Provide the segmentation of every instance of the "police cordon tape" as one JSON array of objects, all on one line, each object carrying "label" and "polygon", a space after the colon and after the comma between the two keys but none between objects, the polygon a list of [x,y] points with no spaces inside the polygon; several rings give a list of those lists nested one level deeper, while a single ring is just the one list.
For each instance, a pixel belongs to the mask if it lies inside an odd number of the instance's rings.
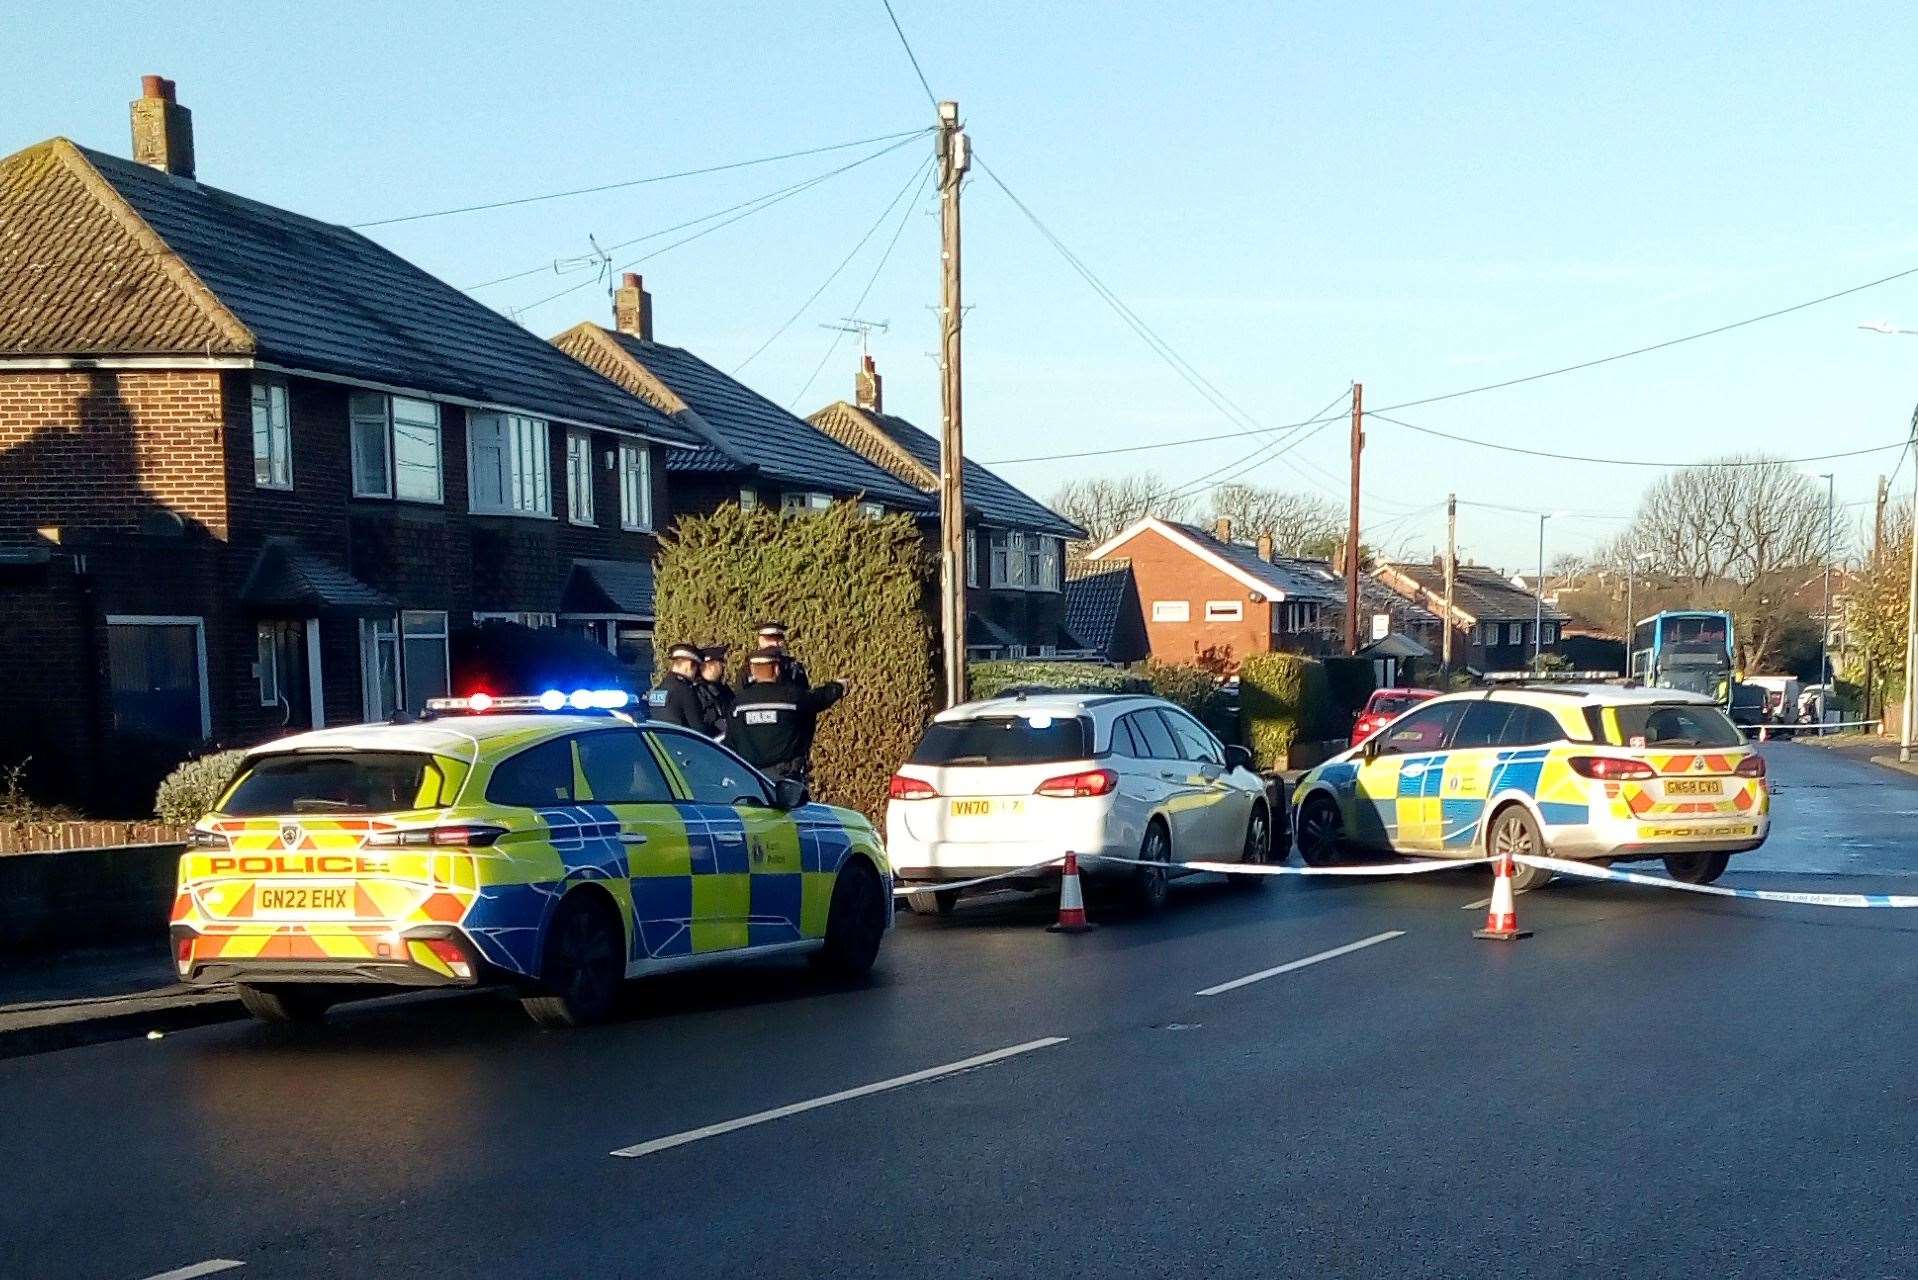
[{"label": "police cordon tape", "polygon": [[1642,873],[1619,871],[1609,867],[1542,856],[1518,854],[1513,857],[1514,862],[1573,877],[1596,880],[1624,882],[1721,897],[1758,900],[1807,905],[1852,908],[1918,908],[1918,895],[1899,895],[1844,893],[1809,893],[1775,890],[1740,889],[1725,886],[1691,884]]},{"label": "police cordon tape", "polygon": [[1773,736],[1787,738],[1798,735],[1818,736],[1832,730],[1874,727],[1882,725],[1882,720],[1867,720],[1796,724],[1784,722],[1774,724],[1764,723],[1749,727],[1756,730],[1755,741],[1766,742]]},{"label": "police cordon tape", "polygon": [[[1108,854],[1076,854],[1081,866],[1103,862],[1233,875],[1374,877],[1425,873],[1493,863],[1494,857],[1434,860],[1376,865],[1324,867],[1297,867],[1281,864],[1256,864],[1205,862],[1161,862]],[[896,882],[893,893],[898,897],[931,892],[950,892],[998,881],[1017,879],[1062,864],[1062,856],[978,878],[954,882],[920,881]]]}]

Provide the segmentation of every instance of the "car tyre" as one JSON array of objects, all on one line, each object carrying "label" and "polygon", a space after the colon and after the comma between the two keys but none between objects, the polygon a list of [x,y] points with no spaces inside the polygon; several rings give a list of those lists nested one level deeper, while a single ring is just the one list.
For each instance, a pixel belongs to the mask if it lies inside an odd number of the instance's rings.
[{"label": "car tyre", "polygon": [[[1487,853],[1492,856],[1517,855],[1546,856],[1549,852],[1530,813],[1520,805],[1512,804],[1501,810],[1493,819],[1486,838]],[[1544,887],[1553,877],[1552,871],[1514,862],[1511,866],[1511,886],[1514,892],[1525,892]]]},{"label": "car tyre", "polygon": [[1309,867],[1323,867],[1335,865],[1342,860],[1343,821],[1338,805],[1330,795],[1316,793],[1308,797],[1300,809],[1297,824],[1296,837],[1302,860]]},{"label": "car tyre", "polygon": [[[1249,818],[1240,862],[1248,866],[1265,866],[1273,861],[1274,847],[1269,809],[1262,803],[1256,804]],[[1263,889],[1272,877],[1261,874],[1228,876],[1228,882],[1234,888],[1242,890]]]},{"label": "car tyre", "polygon": [[[817,969],[840,979],[864,978],[875,963],[886,929],[884,887],[877,873],[862,859],[845,864],[837,875],[829,907],[824,945],[812,958]],[[941,902],[957,895],[940,893]]]},{"label": "car tyre", "polygon": [[1662,860],[1669,876],[1684,883],[1701,885],[1713,883],[1724,873],[1729,864],[1730,854],[1722,852],[1666,855]]},{"label": "car tyre", "polygon": [[254,985],[242,983],[235,986],[243,1007],[254,1018],[264,1022],[285,1025],[312,1025],[321,1022],[339,996],[324,985],[297,984]]},{"label": "car tyre", "polygon": [[1163,820],[1155,817],[1148,825],[1139,853],[1139,861],[1147,865],[1136,866],[1128,887],[1128,895],[1134,907],[1143,912],[1155,912],[1163,908],[1169,895],[1169,871],[1166,866],[1171,860],[1171,842],[1169,832]]},{"label": "car tyre", "polygon": [[625,978],[624,931],[616,908],[600,892],[576,890],[562,899],[550,923],[539,979],[542,991],[522,998],[523,1009],[539,1026],[558,1029],[589,1025],[607,1020],[617,1008]]}]

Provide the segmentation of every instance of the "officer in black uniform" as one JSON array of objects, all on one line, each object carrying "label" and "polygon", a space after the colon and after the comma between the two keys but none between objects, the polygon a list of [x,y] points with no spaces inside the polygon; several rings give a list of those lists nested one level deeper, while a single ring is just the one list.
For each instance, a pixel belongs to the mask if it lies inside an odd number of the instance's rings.
[{"label": "officer in black uniform", "polygon": [[746,686],[738,693],[729,721],[726,743],[748,761],[774,779],[794,778],[806,783],[810,773],[809,756],[819,714],[844,696],[844,685],[829,681],[815,689],[798,686],[787,672],[783,655],[762,649],[749,658]]},{"label": "officer in black uniform", "polygon": [[651,719],[710,733],[709,723],[697,687],[697,680],[701,657],[699,650],[691,645],[676,644],[669,650],[669,669],[661,678],[659,683],[648,695],[648,710]]},{"label": "officer in black uniform", "polygon": [[697,687],[704,711],[709,734],[719,740],[725,737],[730,712],[735,700],[735,693],[726,680],[726,664],[729,646],[719,645],[700,649],[701,662]]},{"label": "officer in black uniform", "polygon": [[[803,664],[789,653],[787,646],[788,630],[784,622],[769,620],[760,624],[756,631],[757,654],[771,653],[779,658],[786,677],[803,690],[811,688],[809,676]],[[742,689],[745,681],[751,678],[751,671],[742,671]]]}]

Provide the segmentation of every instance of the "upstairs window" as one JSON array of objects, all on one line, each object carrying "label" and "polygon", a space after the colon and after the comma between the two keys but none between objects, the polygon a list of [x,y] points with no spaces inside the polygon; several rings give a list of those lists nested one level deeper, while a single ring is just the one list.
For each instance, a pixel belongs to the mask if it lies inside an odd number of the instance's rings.
[{"label": "upstairs window", "polygon": [[[634,442],[622,442],[620,449],[621,524],[626,530],[648,531],[653,528],[651,454],[648,446]],[[742,489],[742,506],[746,505],[743,500],[748,491]]]},{"label": "upstairs window", "polygon": [[1035,535],[1025,535],[1022,539],[1024,550],[1025,567],[1024,584],[1028,589],[1041,589],[1048,585],[1043,575],[1044,569],[1044,557],[1041,545],[1042,539]]},{"label": "upstairs window", "polygon": [[825,511],[830,507],[832,500],[831,495],[820,492],[789,492],[782,494],[782,513],[787,515],[816,513]]},{"label": "upstairs window", "polygon": [[877,520],[884,517],[884,506],[878,502],[863,501],[859,505],[859,511],[862,517],[871,520]]},{"label": "upstairs window", "polygon": [[434,503],[442,501],[441,431],[438,405],[432,402],[376,393],[355,393],[350,400],[353,495]]},{"label": "upstairs window", "polygon": [[965,548],[966,552],[966,579],[968,586],[975,587],[979,586],[978,540],[978,529],[969,529],[966,534]]},{"label": "upstairs window", "polygon": [[1063,590],[1061,541],[1056,537],[1042,536],[1038,538],[1040,545],[1040,567],[1038,585],[1040,589],[1055,592]]},{"label": "upstairs window", "polygon": [[292,485],[290,451],[290,421],[287,386],[278,379],[254,379],[251,389],[251,414],[256,488],[290,489]]},{"label": "upstairs window", "polygon": [[550,457],[548,426],[545,420],[509,414],[478,413],[471,416],[469,433],[470,507],[475,513],[550,516],[552,512],[549,475]]},{"label": "upstairs window", "polygon": [[990,549],[989,582],[992,587],[1008,586],[1010,579],[1010,558],[1009,537],[1008,533],[995,531],[990,534]]},{"label": "upstairs window", "polygon": [[595,523],[593,483],[593,452],[591,438],[586,432],[572,431],[567,434],[567,496],[568,518],[572,523],[591,526]]}]

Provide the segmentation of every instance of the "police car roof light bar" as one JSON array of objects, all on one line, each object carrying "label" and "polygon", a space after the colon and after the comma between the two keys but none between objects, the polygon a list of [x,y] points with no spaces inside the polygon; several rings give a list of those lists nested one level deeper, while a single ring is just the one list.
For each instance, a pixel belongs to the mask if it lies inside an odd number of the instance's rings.
[{"label": "police car roof light bar", "polygon": [[623,689],[575,689],[570,694],[559,690],[547,690],[537,695],[491,695],[483,692],[464,697],[449,697],[428,699],[425,710],[436,714],[526,711],[597,710],[616,711],[626,708],[631,701],[631,695]]}]

